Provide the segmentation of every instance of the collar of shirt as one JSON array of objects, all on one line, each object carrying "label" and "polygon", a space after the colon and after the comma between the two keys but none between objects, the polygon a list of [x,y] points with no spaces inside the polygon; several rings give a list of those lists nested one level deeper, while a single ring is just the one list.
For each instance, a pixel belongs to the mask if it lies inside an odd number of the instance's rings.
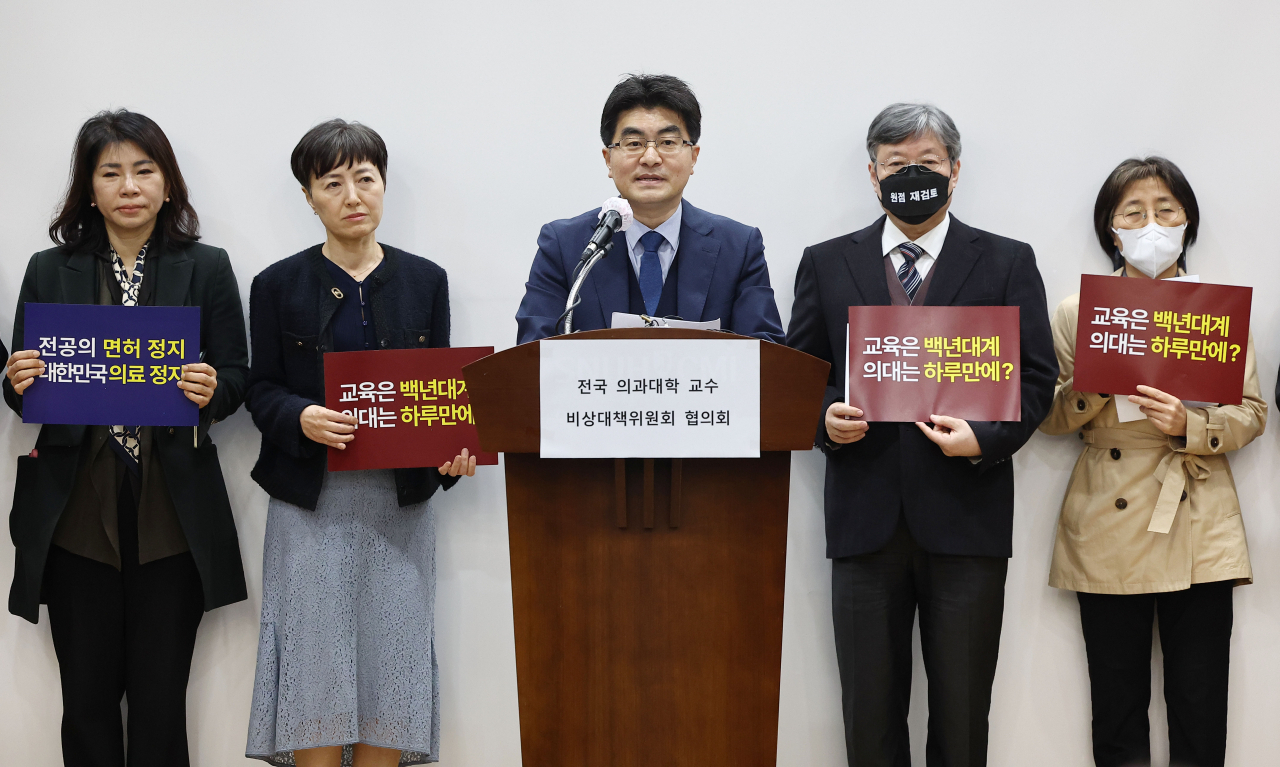
[{"label": "collar of shirt", "polygon": [[641,262],[644,251],[639,239],[649,231],[656,231],[663,236],[663,242],[659,245],[658,254],[664,282],[678,249],[682,214],[682,203],[667,220],[652,230],[635,219],[625,232],[630,258],[635,274],[639,276]]},{"label": "collar of shirt", "polygon": [[[942,222],[913,242],[925,252],[916,262],[916,269],[922,280],[927,276],[929,271],[939,256],[947,235],[951,219],[949,211]],[[906,259],[899,253],[893,252],[900,244],[909,240],[887,215],[882,236],[882,252],[890,257],[895,271],[901,268]]]}]

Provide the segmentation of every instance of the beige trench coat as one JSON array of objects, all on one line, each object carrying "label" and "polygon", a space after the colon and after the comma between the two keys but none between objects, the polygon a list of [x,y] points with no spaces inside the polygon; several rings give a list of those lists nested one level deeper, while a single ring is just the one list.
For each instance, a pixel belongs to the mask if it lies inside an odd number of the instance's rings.
[{"label": "beige trench coat", "polygon": [[1114,402],[1108,395],[1074,391],[1073,378],[1079,294],[1062,301],[1051,322],[1060,371],[1053,406],[1039,430],[1056,436],[1079,430],[1085,447],[1074,468],[1060,514],[1049,580],[1050,586],[1082,592],[1113,594],[1154,593],[1187,589],[1191,584],[1233,580],[1245,585],[1253,580],[1238,498],[1226,453],[1241,448],[1263,433],[1268,409],[1259,389],[1252,336],[1248,342],[1242,405],[1187,408],[1186,438],[1165,436],[1148,419],[1120,424]]}]

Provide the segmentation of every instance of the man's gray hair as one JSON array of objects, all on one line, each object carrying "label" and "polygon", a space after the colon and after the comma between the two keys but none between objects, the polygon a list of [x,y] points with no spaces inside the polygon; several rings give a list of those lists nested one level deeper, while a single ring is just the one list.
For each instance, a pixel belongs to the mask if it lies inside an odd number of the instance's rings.
[{"label": "man's gray hair", "polygon": [[930,104],[896,103],[887,107],[876,116],[869,127],[866,141],[868,153],[873,164],[876,160],[879,146],[897,144],[923,135],[932,134],[942,142],[951,160],[959,160],[961,151],[960,134],[953,121],[945,112]]}]

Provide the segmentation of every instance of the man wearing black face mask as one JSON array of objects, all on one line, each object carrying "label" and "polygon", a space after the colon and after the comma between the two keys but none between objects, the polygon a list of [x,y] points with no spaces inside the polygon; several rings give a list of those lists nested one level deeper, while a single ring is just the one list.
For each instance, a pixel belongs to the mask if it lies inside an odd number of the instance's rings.
[{"label": "man wearing black face mask", "polygon": [[[960,173],[960,136],[950,117],[931,105],[893,104],[874,118],[867,135],[871,184],[886,214],[867,228],[806,249],[799,265],[787,345],[832,362],[817,443],[827,456],[825,507],[828,557],[832,559],[833,614],[849,763],[861,767],[907,767],[911,764],[907,720],[911,682],[913,625],[917,609],[929,689],[929,730],[925,763],[931,767],[975,767],[986,764],[988,717],[1001,628],[1007,560],[1012,554],[1013,455],[1029,438],[1049,411],[1058,372],[1041,278],[1030,246],[967,226],[947,213]],[[866,423],[858,403],[844,403],[849,305],[1020,306],[1021,356],[1021,421],[974,423],[937,413],[930,423]]]}]

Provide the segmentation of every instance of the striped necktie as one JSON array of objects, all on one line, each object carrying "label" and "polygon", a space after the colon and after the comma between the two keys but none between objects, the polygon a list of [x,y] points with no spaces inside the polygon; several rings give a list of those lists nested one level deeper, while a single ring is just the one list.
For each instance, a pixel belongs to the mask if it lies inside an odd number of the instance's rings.
[{"label": "striped necktie", "polygon": [[899,245],[896,249],[904,258],[903,264],[897,271],[897,275],[909,300],[913,302],[922,280],[915,266],[917,259],[924,255],[924,250],[914,243],[909,241]]}]

